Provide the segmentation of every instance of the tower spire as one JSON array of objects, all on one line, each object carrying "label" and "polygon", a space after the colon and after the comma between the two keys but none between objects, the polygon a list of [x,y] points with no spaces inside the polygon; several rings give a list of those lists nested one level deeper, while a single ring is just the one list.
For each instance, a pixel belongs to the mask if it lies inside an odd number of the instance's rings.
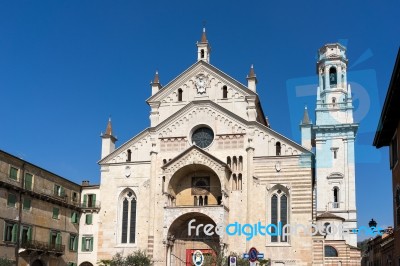
[{"label": "tower spire", "polygon": [[155,84],[159,83],[159,77],[158,70],[156,70],[154,78],[152,83]]},{"label": "tower spire", "polygon": [[198,52],[198,61],[204,61],[208,63],[210,63],[210,56],[211,48],[207,39],[205,26],[204,28],[203,26],[203,30],[200,42],[197,42]]},{"label": "tower spire", "polygon": [[111,117],[109,117],[105,133],[103,134],[101,134],[102,142],[102,149],[101,158],[104,158],[115,150],[115,143],[117,140],[117,139],[113,134],[111,119]]},{"label": "tower spire", "polygon": [[160,83],[159,77],[158,70],[156,70],[153,81],[151,81],[151,84],[150,82],[152,89],[152,95],[156,94],[161,88],[162,87]]},{"label": "tower spire", "polygon": [[254,70],[254,68],[253,63],[250,68],[250,70],[247,78],[255,78],[256,76]]},{"label": "tower spire", "polygon": [[248,84],[248,88],[254,92],[256,92],[256,88],[257,80],[256,75],[255,73],[253,63],[250,68],[249,74],[248,74],[247,78]]},{"label": "tower spire", "polygon": [[113,136],[112,135],[112,128],[111,117],[110,115],[107,125],[105,135]]},{"label": "tower spire", "polygon": [[302,122],[303,125],[310,124],[311,124],[311,122],[309,118],[309,116],[307,106],[305,106],[304,111]]},{"label": "tower spire", "polygon": [[199,42],[204,43],[208,43],[208,41],[206,35],[206,29],[207,28],[203,27],[203,33],[202,31],[201,41]]}]

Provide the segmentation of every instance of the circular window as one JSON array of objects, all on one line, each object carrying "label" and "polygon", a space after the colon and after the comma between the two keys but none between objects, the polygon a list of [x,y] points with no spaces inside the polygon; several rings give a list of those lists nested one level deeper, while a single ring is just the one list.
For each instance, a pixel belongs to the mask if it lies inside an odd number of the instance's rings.
[{"label": "circular window", "polygon": [[213,132],[210,128],[206,127],[202,127],[195,130],[192,135],[192,143],[200,147],[201,148],[205,148],[209,146],[213,141],[214,137],[214,133]]}]

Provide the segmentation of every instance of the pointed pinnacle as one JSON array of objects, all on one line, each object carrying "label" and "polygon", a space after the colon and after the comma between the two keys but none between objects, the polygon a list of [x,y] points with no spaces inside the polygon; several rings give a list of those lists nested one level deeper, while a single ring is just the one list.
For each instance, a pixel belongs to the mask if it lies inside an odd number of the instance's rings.
[{"label": "pointed pinnacle", "polygon": [[302,124],[311,124],[309,117],[308,112],[307,106],[305,106],[304,111],[302,122]]},{"label": "pointed pinnacle", "polygon": [[113,136],[112,135],[112,130],[111,117],[109,117],[108,123],[106,129],[105,135]]},{"label": "pointed pinnacle", "polygon": [[201,38],[201,43],[207,43],[208,41],[206,35],[206,30],[204,26],[203,28],[203,32]]},{"label": "pointed pinnacle", "polygon": [[248,78],[255,78],[256,76],[254,71],[254,67],[252,63],[248,76]]},{"label": "pointed pinnacle", "polygon": [[159,82],[159,78],[158,71],[156,70],[153,82],[151,83],[158,84]]}]

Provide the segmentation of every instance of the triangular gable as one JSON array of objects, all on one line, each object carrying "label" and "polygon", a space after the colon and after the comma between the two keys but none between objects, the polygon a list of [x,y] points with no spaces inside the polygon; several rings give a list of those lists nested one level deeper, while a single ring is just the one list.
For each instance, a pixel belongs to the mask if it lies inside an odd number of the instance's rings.
[{"label": "triangular gable", "polygon": [[189,114],[192,110],[198,106],[201,106],[203,109],[207,107],[215,111],[218,116],[220,120],[225,120],[232,121],[233,125],[237,125],[238,128],[242,128],[244,130],[250,126],[253,126],[256,130],[264,132],[268,135],[274,136],[275,138],[283,141],[289,145],[297,149],[303,153],[311,153],[311,152],[299,144],[293,141],[270,128],[256,121],[252,121],[250,122],[244,119],[232,112],[222,107],[216,103],[212,101],[208,100],[201,101],[191,102],[174,114],[170,116],[167,120],[165,120],[155,127],[152,131],[157,131],[160,135],[164,131],[169,132],[173,132],[173,130],[169,128],[173,125],[176,125],[177,121],[186,121],[190,119],[181,119],[185,118],[185,114]]},{"label": "triangular gable", "polygon": [[246,95],[252,95],[257,96],[257,94],[250,90],[244,85],[230,76],[225,73],[212,65],[200,60],[195,63],[171,81],[155,94],[148,98],[147,103],[160,101],[168,95],[172,93],[178,87],[182,84],[186,82],[193,76],[198,72],[203,69],[208,71],[217,76],[222,80],[226,81],[226,83],[239,90],[242,94]]},{"label": "triangular gable", "polygon": [[219,116],[219,120],[225,120],[232,121],[237,127],[242,129],[244,134],[248,126],[253,126],[256,130],[261,131],[276,138],[281,140],[300,151],[300,152],[309,154],[311,152],[302,146],[268,127],[256,121],[252,121],[250,122],[233,113],[214,102],[209,100],[202,100],[189,103],[184,107],[159,124],[155,127],[146,129],[120,146],[113,152],[98,162],[99,164],[108,163],[116,156],[136,143],[141,141],[143,139],[150,138],[150,134],[153,132],[158,134],[159,136],[164,137],[162,132],[174,132],[171,127],[175,127],[178,125],[178,121],[189,121],[189,119],[184,117],[196,108],[200,106],[204,111],[204,108],[208,108],[211,110],[215,111],[213,115]]},{"label": "triangular gable", "polygon": [[230,169],[227,164],[214,156],[195,145],[193,145],[169,161],[169,162],[162,166],[162,169],[167,172],[170,171],[174,172],[176,169],[180,169],[184,166],[198,162],[201,162],[206,165],[213,169],[218,169],[221,171]]},{"label": "triangular gable", "polygon": [[119,147],[117,148],[112,152],[108,155],[103,158],[99,161],[98,160],[98,164],[110,163],[110,162],[114,157],[118,156],[121,152],[138,143],[142,140],[150,137],[149,130],[149,128],[146,128],[146,129],[142,131],[138,134],[133,137],[129,140],[124,143]]}]

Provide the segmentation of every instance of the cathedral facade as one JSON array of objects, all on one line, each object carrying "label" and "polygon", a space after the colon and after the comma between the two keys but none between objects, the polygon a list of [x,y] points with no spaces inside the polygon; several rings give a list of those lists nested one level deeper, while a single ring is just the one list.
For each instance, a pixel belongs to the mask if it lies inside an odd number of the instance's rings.
[{"label": "cathedral facade", "polygon": [[[101,208],[94,219],[98,220],[98,232],[93,241],[97,248],[95,260],[108,259],[117,252],[126,255],[138,250],[146,250],[153,258],[155,265],[190,265],[193,252],[200,249],[205,256],[214,257],[221,253],[242,255],[254,247],[275,265],[358,265],[360,253],[356,247],[356,234],[336,235],[325,234],[334,226],[342,226],[349,230],[357,228],[355,200],[354,141],[357,127],[352,118],[351,88],[347,85],[345,48],[339,44],[326,45],[319,50],[318,73],[320,80],[317,96],[316,123],[311,123],[306,109],[300,126],[302,134],[302,145],[298,144],[272,129],[265,117],[257,91],[257,78],[252,66],[249,72],[246,86],[210,64],[211,48],[204,30],[201,39],[197,44],[197,61],[165,86],[161,86],[157,72],[151,85],[151,96],[147,101],[150,107],[150,126],[117,148],[110,120],[102,137],[102,151],[100,163],[101,181],[97,197],[101,199]],[[296,231],[286,227],[295,224],[307,226],[313,224],[326,228],[320,232]]]}]

